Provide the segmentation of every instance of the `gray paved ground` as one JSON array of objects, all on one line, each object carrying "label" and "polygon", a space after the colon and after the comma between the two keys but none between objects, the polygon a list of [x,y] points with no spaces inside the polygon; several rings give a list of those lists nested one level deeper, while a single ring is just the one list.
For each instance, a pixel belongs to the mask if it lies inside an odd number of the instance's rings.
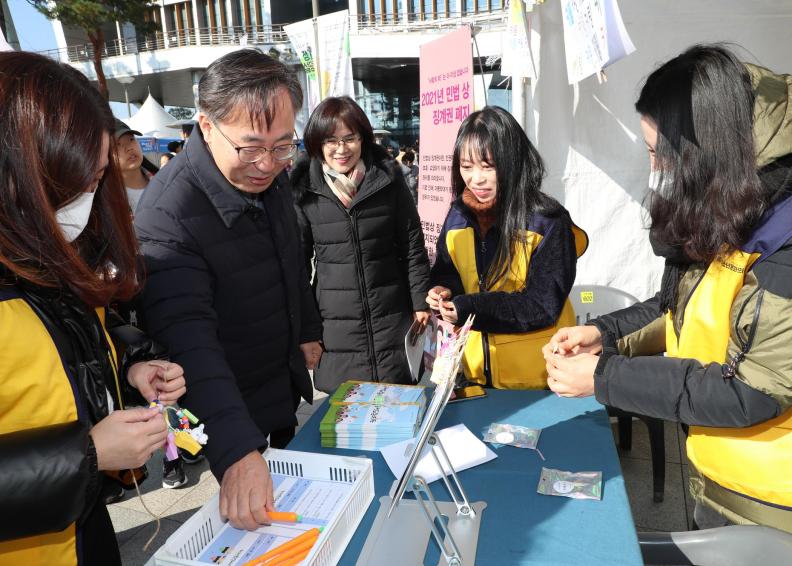
[{"label": "gray paved ground", "polygon": [[[123,500],[108,507],[116,531],[124,565],[129,566],[143,565],[174,531],[220,489],[205,462],[185,467],[190,481],[185,487],[175,490],[161,489],[161,455],[156,455],[149,464],[150,475],[141,488],[145,503],[153,513],[162,515],[161,530],[147,552],[142,549],[155,530],[155,525],[138,497],[129,495]],[[692,515],[692,505],[687,489],[687,461],[685,456],[683,434],[677,425],[666,422],[666,472],[665,501],[659,504],[652,501],[651,456],[646,428],[641,421],[633,421],[633,449],[626,453],[620,451],[620,460],[636,526],[639,531],[679,531],[688,529]],[[298,419],[301,425],[312,415],[313,407],[304,403],[298,411]]]}]

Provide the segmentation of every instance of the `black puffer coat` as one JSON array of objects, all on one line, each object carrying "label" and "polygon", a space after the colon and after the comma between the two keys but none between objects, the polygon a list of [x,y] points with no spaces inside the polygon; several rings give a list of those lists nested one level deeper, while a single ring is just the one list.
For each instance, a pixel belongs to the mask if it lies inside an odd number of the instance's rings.
[{"label": "black puffer coat", "polygon": [[404,348],[404,337],[412,321],[412,312],[429,309],[425,301],[429,286],[429,263],[417,210],[396,162],[388,160],[377,145],[375,161],[367,160],[367,173],[349,209],[345,209],[324,180],[320,160],[306,160],[298,163],[292,173],[292,183],[308,268],[312,257],[316,252],[315,290],[323,327],[324,354],[314,376],[315,387],[329,393],[342,382],[351,379],[400,383],[409,383],[410,379]]},{"label": "black puffer coat", "polygon": [[188,385],[182,404],[204,422],[210,439],[205,449],[214,474],[221,479],[226,469],[249,452],[267,446],[266,436],[271,432],[297,425],[295,414],[297,395],[312,401],[312,387],[299,344],[320,339],[321,327],[303,264],[300,241],[288,179],[282,173],[256,202],[250,202],[222,176],[196,127],[184,151],[151,181],[136,211],[135,226],[146,265],[147,278],[141,300],[144,324],[153,338],[169,348],[171,360],[182,365]]}]

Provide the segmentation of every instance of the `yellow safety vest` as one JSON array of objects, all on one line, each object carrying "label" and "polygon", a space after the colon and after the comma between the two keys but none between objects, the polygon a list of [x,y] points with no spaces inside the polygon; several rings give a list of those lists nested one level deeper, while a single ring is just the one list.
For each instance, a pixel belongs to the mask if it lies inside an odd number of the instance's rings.
[{"label": "yellow safety vest", "polygon": [[[22,297],[0,300],[0,391],[0,434],[13,433],[22,430],[72,422],[78,420],[77,407],[73,391],[57,349],[47,329]],[[37,565],[58,566],[73,566],[77,564],[76,525],[73,523],[61,531],[0,542],[0,565],[29,566]],[[97,309],[97,313],[104,325],[104,309]]]},{"label": "yellow safety vest", "polygon": [[[691,427],[687,441],[687,454],[690,461],[701,474],[724,488],[771,504],[792,507],[792,409],[774,419],[748,428]],[[666,316],[666,339],[667,355],[679,358],[693,358],[704,364],[726,362],[730,328],[730,313],[734,299],[744,283],[744,275],[761,254],[736,251],[724,259],[712,262],[685,306],[683,324],[677,337],[671,313]]]},{"label": "yellow safety vest", "polygon": [[[466,379],[485,385],[485,346],[489,352],[490,372],[493,387],[504,389],[546,389],[547,374],[541,349],[560,327],[575,325],[575,313],[568,298],[555,325],[544,329],[524,333],[500,334],[471,331],[463,358],[463,367]],[[474,229],[470,226],[460,229],[449,230],[446,235],[446,243],[449,255],[460,277],[465,293],[470,294],[480,292],[476,258],[476,239]],[[541,234],[525,230],[525,241],[513,256],[513,262],[506,274],[489,291],[518,292],[524,290],[531,257],[543,238]],[[573,225],[578,258],[585,250],[589,240],[584,232]]]}]

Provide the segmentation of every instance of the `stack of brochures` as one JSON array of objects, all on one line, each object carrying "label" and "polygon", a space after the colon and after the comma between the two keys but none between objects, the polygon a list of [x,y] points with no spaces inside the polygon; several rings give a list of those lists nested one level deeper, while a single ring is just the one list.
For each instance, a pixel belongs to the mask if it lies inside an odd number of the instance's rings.
[{"label": "stack of brochures", "polygon": [[384,446],[412,438],[417,434],[426,406],[425,388],[420,386],[351,381],[342,384],[329,399],[329,409],[320,423],[321,443],[322,447],[331,447],[370,450],[376,450]]}]

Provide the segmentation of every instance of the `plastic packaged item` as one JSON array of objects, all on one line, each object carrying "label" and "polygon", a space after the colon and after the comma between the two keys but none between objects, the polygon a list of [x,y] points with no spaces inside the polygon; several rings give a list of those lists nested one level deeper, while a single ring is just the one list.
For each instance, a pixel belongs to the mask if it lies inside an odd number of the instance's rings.
[{"label": "plastic packaged item", "polygon": [[491,443],[509,445],[521,448],[527,448],[536,450],[542,460],[546,460],[537,446],[541,430],[521,426],[502,423],[492,423],[484,435],[484,441]]},{"label": "plastic packaged item", "polygon": [[543,467],[537,490],[539,494],[560,496],[578,499],[592,499],[601,500],[602,492],[601,486],[602,482],[602,472],[571,472],[547,468]]}]

